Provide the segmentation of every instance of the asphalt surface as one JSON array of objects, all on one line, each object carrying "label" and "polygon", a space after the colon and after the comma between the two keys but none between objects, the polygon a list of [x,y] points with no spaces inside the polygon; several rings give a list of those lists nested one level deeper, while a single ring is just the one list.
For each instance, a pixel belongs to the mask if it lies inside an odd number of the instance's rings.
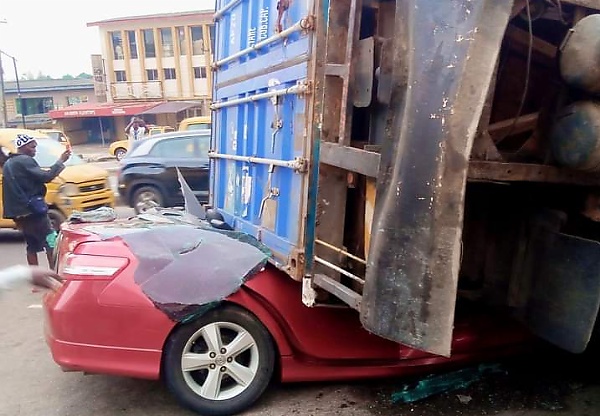
[{"label": "asphalt surface", "polygon": [[[600,415],[600,379],[596,366],[581,358],[549,351],[500,363],[502,372],[487,375],[469,387],[440,394],[418,402],[405,404],[392,403],[392,394],[401,390],[407,382],[416,383],[416,379],[386,380],[352,383],[319,383],[281,386],[274,384],[260,401],[244,415],[403,415],[432,416],[453,415],[548,416],[552,415],[587,416]],[[42,294],[33,292],[29,287],[19,287],[0,295],[0,416],[110,416],[114,415],[145,416],[185,416],[194,414],[181,408],[168,393],[162,383],[98,375],[86,375],[79,373],[63,373],[53,362],[43,338],[41,300]],[[0,230],[0,268],[24,263],[24,244],[18,232]],[[131,209],[121,207],[117,209],[120,216],[132,215]]]}]

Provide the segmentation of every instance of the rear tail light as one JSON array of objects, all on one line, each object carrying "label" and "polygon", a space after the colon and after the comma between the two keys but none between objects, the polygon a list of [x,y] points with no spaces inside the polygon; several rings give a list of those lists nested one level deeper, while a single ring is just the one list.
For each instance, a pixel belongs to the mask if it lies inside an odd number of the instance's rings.
[{"label": "rear tail light", "polygon": [[129,262],[128,258],[118,257],[113,257],[79,254],[68,254],[59,269],[60,275],[67,280],[111,280],[121,272],[126,267]]}]

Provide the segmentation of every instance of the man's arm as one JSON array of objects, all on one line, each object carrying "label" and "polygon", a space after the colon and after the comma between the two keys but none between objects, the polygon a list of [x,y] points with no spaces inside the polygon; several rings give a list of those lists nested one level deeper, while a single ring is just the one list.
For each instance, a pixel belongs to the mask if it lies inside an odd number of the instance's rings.
[{"label": "man's arm", "polygon": [[134,122],[135,121],[135,117],[133,117],[125,128],[124,130],[125,134],[129,134],[129,130]]},{"label": "man's arm", "polygon": [[32,158],[28,158],[23,164],[25,170],[29,176],[45,183],[52,181],[55,178],[63,171],[65,167],[63,157],[61,154],[61,158],[55,164],[51,166],[49,170],[45,170],[40,167],[36,161]]},{"label": "man's arm", "polygon": [[58,290],[62,285],[60,277],[53,271],[41,267],[31,266],[17,265],[0,270],[0,291],[9,289],[14,285],[21,282],[27,282],[36,286],[54,290]]}]

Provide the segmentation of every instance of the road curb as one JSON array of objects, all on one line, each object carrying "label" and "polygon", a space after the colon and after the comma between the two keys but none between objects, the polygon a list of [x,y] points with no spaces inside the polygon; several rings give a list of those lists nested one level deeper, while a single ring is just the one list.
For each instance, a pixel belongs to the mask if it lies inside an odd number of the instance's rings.
[{"label": "road curb", "polygon": [[90,163],[99,162],[109,161],[116,160],[116,158],[112,156],[91,156],[89,157],[84,157],[85,160]]}]

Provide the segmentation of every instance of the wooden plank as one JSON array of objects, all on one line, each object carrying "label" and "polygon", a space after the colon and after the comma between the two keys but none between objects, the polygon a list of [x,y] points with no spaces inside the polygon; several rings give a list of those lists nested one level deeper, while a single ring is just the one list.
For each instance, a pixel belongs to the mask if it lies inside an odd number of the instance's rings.
[{"label": "wooden plank", "polygon": [[510,163],[479,161],[471,161],[469,165],[468,180],[473,181],[523,182],[532,182],[581,185],[586,186],[591,186],[600,185],[600,174],[596,174],[579,171],[571,170],[555,166],[518,163]]},{"label": "wooden plank", "polygon": [[342,146],[334,143],[322,142],[320,152],[320,162],[329,165],[344,169],[352,172],[356,172],[369,177],[377,177],[379,170],[379,161],[380,157],[378,153],[370,152],[356,148],[346,146]]},{"label": "wooden plank", "polygon": [[492,76],[482,114],[479,122],[477,134],[474,141],[470,156],[474,159],[487,160],[502,160],[502,158],[489,132],[488,132],[491,116],[497,82],[499,63],[499,59],[497,59],[495,68]]},{"label": "wooden plank", "polygon": [[503,159],[490,135],[487,131],[483,131],[476,136],[471,153],[471,158],[479,160],[492,160],[499,161]]},{"label": "wooden plank", "polygon": [[580,6],[587,7],[593,9],[600,10],[600,0],[561,0],[563,4],[564,3],[571,4],[576,6]]},{"label": "wooden plank", "polygon": [[[558,48],[554,45],[537,37],[534,34],[533,38],[533,42],[532,46],[533,50],[549,58],[554,59],[556,58]],[[506,38],[507,38],[519,44],[524,45],[529,45],[529,35],[528,31],[519,28],[515,26],[510,26],[506,32]]]},{"label": "wooden plank", "polygon": [[513,118],[494,123],[488,126],[488,131],[495,142],[498,142],[505,138],[509,133],[512,135],[534,130],[537,124],[539,116],[538,112],[520,116],[515,125],[515,119]]},{"label": "wooden plank", "polygon": [[[585,186],[600,185],[600,174],[579,171],[548,165],[471,160],[469,166],[468,179],[472,181],[528,182],[575,184]],[[369,177],[377,177],[380,157],[378,153],[368,152],[360,149],[341,146],[329,143],[322,143],[321,162],[332,166],[362,174]]]},{"label": "wooden plank", "polygon": [[511,12],[510,19],[514,18],[515,17],[520,14],[520,13],[526,6],[528,0],[516,0],[513,6],[513,8]]}]

